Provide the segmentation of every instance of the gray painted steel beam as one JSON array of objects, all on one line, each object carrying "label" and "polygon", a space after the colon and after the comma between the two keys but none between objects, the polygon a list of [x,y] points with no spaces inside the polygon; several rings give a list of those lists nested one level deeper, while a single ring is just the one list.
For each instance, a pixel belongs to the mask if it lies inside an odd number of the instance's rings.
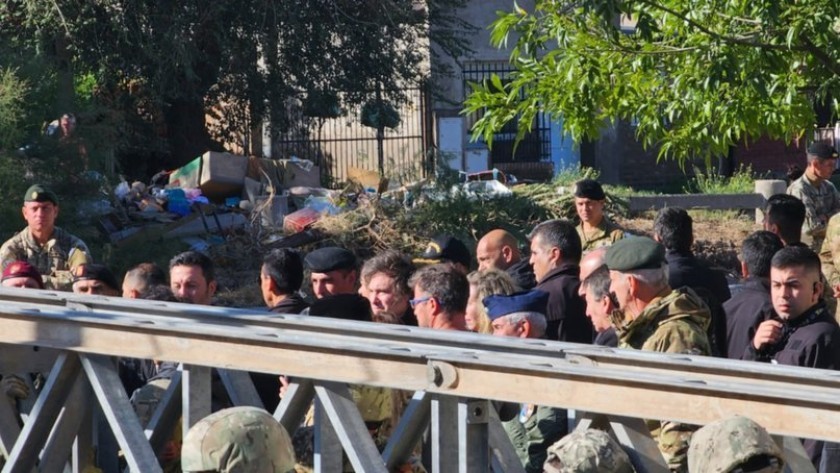
[{"label": "gray painted steel beam", "polygon": [[388,469],[391,470],[407,461],[415,448],[422,439],[423,433],[429,427],[431,412],[431,395],[423,391],[415,392],[390,436],[383,454],[383,458]]},{"label": "gray painted steel beam", "polygon": [[291,434],[301,425],[312,403],[315,396],[315,392],[313,382],[307,379],[301,379],[294,382],[290,383],[274,414],[275,419]]}]

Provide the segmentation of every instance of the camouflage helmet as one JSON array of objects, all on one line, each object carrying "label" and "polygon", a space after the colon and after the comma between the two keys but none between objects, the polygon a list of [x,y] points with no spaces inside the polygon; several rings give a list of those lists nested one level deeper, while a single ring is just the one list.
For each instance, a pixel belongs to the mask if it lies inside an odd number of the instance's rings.
[{"label": "camouflage helmet", "polygon": [[184,472],[253,473],[287,473],[294,470],[295,460],[290,438],[285,429],[265,410],[252,407],[234,407],[219,411],[206,417],[194,425],[184,438],[181,456],[181,467]]},{"label": "camouflage helmet", "polygon": [[606,432],[594,429],[585,429],[572,432],[548,448],[546,461],[543,466],[544,473],[633,473],[634,471],[629,457],[619,444],[612,439]]},{"label": "camouflage helmet", "polygon": [[765,470],[779,472],[784,470],[784,461],[781,450],[764,428],[750,419],[742,416],[737,416],[711,423],[697,430],[692,436],[688,453],[688,462],[689,470],[693,473],[725,473],[734,471],[749,460],[764,456],[768,460],[768,464],[775,469]]}]

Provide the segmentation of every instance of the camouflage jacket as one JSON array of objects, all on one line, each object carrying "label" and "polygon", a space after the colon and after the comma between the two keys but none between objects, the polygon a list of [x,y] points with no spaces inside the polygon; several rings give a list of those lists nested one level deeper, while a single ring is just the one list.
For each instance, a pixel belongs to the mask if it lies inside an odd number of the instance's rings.
[{"label": "camouflage jacket", "polygon": [[[698,355],[708,355],[710,351],[709,341],[706,333],[711,319],[709,309],[698,295],[689,288],[685,287],[661,295],[652,300],[636,318],[628,321],[620,310],[612,313],[612,321],[618,333],[620,348],[630,348],[667,353],[685,353]],[[691,435],[698,427],[669,421],[648,420],[646,422],[664,457],[671,471],[686,472],[687,452]]]},{"label": "camouflage jacket", "polygon": [[840,210],[840,194],[830,181],[824,181],[816,186],[803,174],[800,178],[793,181],[787,189],[787,193],[801,199],[806,209],[806,218],[802,230],[802,241],[818,252],[826,233],[826,225],[830,218]]},{"label": "camouflage jacket", "polygon": [[582,223],[577,226],[576,230],[581,240],[583,254],[601,247],[611,245],[625,236],[623,229],[609,220],[605,216],[595,231],[585,235]]},{"label": "camouflage jacket", "polygon": [[825,288],[826,293],[831,294],[831,289],[840,283],[840,213],[830,218],[826,227],[825,238],[821,247],[819,254],[822,265],[823,274],[831,287]]},{"label": "camouflage jacket", "polygon": [[70,290],[72,283],[72,278],[70,271],[78,265],[91,262],[90,253],[87,247],[83,241],[60,228],[56,227],[50,240],[43,246],[39,245],[32,236],[28,228],[19,232],[0,247],[0,269],[5,269],[7,265],[19,260],[27,261],[38,269],[43,277],[46,289]]}]

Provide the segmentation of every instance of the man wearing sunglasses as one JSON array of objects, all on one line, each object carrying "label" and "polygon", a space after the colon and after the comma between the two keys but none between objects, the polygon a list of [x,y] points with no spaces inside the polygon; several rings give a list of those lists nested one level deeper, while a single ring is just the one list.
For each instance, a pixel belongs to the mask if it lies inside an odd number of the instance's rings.
[{"label": "man wearing sunglasses", "polygon": [[450,265],[438,264],[423,268],[413,275],[409,282],[414,292],[414,298],[409,301],[420,327],[447,330],[466,330],[465,312],[469,293],[469,286],[465,275]]}]

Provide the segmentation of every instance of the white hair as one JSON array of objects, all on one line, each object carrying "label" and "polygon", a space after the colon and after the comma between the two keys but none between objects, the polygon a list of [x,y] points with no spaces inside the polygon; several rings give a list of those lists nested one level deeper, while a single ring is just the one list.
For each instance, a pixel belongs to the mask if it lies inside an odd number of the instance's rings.
[{"label": "white hair", "polygon": [[638,281],[655,289],[661,289],[668,285],[668,268],[667,264],[662,264],[660,268],[644,269],[640,269],[625,271],[621,271],[624,275],[632,277]]},{"label": "white hair", "polygon": [[531,327],[531,335],[535,338],[542,338],[545,334],[547,326],[547,321],[544,314],[537,312],[515,312],[505,316],[511,325],[517,324],[527,320]]}]

